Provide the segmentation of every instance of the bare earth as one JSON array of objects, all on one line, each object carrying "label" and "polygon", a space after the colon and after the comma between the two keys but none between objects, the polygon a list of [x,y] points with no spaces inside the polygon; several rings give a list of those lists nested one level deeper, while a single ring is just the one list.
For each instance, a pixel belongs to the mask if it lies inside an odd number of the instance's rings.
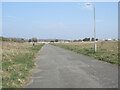
[{"label": "bare earth", "polygon": [[39,55],[36,59],[36,66],[34,74],[31,77],[31,79],[30,83],[27,84],[25,88],[117,88],[118,86],[118,67],[115,65],[110,64],[96,60],[86,56],[78,54],[75,53],[58,47],[47,44],[40,50]]}]

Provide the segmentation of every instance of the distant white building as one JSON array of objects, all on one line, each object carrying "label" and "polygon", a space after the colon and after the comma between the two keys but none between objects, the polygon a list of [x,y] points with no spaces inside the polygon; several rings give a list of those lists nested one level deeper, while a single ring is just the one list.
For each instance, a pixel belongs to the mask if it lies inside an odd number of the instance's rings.
[{"label": "distant white building", "polygon": [[111,41],[113,39],[108,39],[106,40]]},{"label": "distant white building", "polygon": [[111,41],[113,39],[102,39],[102,41],[106,40]]},{"label": "distant white building", "polygon": [[44,42],[36,42],[39,43],[43,43],[47,44],[51,42],[46,42],[42,41]]}]

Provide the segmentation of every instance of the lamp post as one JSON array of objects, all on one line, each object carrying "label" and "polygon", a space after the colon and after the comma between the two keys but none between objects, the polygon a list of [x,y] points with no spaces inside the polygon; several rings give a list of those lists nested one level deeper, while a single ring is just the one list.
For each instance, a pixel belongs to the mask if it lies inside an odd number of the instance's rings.
[{"label": "lamp post", "polygon": [[93,4],[88,3],[85,5],[89,6],[93,6],[94,10],[94,45],[95,53],[97,51],[96,38],[96,28],[95,15],[95,5]]}]

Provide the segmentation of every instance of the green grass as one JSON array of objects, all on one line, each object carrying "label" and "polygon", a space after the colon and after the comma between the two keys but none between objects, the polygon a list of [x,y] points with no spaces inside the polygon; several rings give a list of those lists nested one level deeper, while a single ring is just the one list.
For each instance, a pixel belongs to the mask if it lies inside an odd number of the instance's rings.
[{"label": "green grass", "polygon": [[[24,44],[19,43],[7,42],[4,43],[3,41],[4,46],[3,47],[3,51],[4,49],[3,53],[2,58],[3,56],[2,63],[2,70],[3,72],[2,77],[3,75],[2,80],[2,87],[5,88],[20,88],[24,86],[29,80],[29,77],[35,65],[33,60],[37,55],[38,52],[44,44],[39,44],[35,46],[31,46],[33,45],[31,44],[22,43]],[[10,47],[7,47],[8,46]]]},{"label": "green grass", "polygon": [[70,50],[77,53],[92,57],[101,61],[104,61],[112,64],[116,64],[117,66],[118,62],[118,41],[104,41],[102,42],[97,42],[97,51],[95,54],[94,49],[94,43],[92,42],[88,42],[74,43],[66,43],[52,44],[53,45],[66,49]]}]

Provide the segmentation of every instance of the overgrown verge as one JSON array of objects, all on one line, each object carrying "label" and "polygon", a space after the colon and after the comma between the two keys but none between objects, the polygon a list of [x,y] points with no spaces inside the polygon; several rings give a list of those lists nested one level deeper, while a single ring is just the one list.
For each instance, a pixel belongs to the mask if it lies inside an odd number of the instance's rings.
[{"label": "overgrown verge", "polygon": [[100,42],[97,42],[97,51],[95,54],[94,49],[94,42],[88,42],[74,43],[66,43],[52,44],[53,45],[66,49],[73,51],[77,53],[89,56],[99,60],[107,62],[113,64],[118,64],[118,41],[104,41]]},{"label": "overgrown verge", "polygon": [[31,45],[33,44],[27,43],[7,42],[3,42],[2,45],[3,46],[2,49],[3,50],[2,53],[2,88],[19,88],[23,87],[26,83],[27,82],[28,82],[30,74],[30,72],[33,68],[35,65],[33,59],[37,56],[38,52],[44,44],[37,44],[34,46]]}]

